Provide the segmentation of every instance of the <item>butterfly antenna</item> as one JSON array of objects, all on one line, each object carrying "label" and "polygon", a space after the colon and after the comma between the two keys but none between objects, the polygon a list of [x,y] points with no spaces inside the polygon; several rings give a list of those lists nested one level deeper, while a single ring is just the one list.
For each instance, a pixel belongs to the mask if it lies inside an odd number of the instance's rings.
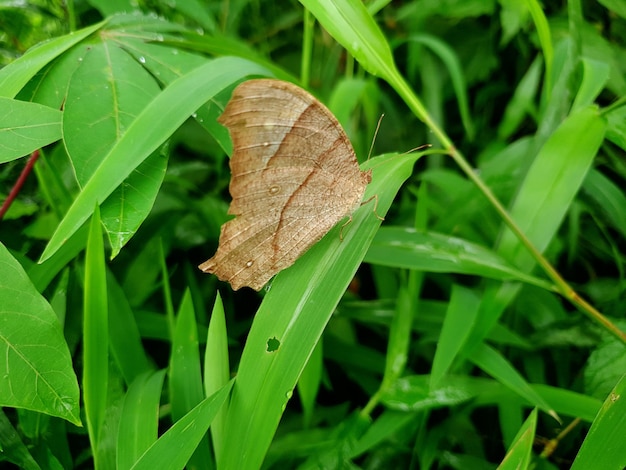
[{"label": "butterfly antenna", "polygon": [[367,160],[369,160],[373,151],[374,144],[378,134],[381,124],[383,117],[384,119],[384,114],[381,114],[380,118],[379,118],[371,144],[368,155]]},{"label": "butterfly antenna", "polygon": [[403,155],[409,154],[422,149],[432,147],[432,144],[424,144],[417,147],[411,149],[407,151],[403,152],[402,156]]}]

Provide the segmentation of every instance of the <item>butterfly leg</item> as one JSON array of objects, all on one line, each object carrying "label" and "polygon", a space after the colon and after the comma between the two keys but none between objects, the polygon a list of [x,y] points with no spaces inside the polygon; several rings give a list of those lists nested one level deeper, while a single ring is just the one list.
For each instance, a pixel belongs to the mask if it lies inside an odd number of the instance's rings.
[{"label": "butterfly leg", "polygon": [[369,203],[369,202],[373,200],[375,201],[373,211],[376,216],[379,220],[384,221],[384,217],[379,216],[377,212],[378,200],[378,194],[374,194],[374,195],[365,201],[362,202],[361,205],[362,206]]}]

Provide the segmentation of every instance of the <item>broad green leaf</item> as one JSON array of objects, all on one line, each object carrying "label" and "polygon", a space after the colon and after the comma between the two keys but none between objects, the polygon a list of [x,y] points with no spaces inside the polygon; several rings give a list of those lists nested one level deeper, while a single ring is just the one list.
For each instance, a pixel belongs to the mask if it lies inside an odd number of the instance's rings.
[{"label": "broad green leaf", "polygon": [[[615,384],[619,380],[626,369],[626,349],[623,343],[611,336],[606,338],[597,345],[590,354],[584,369],[584,385],[586,393],[593,397],[605,398]],[[615,325],[623,331],[626,331],[626,320],[615,320]]]},{"label": "broad green leaf", "polygon": [[61,111],[39,104],[26,102],[0,97],[0,163],[8,162],[28,154],[61,138]]},{"label": "broad green leaf", "polygon": [[57,317],[51,306],[38,292],[19,263],[13,258],[4,245],[0,243],[0,320],[0,345],[3,357],[0,368],[0,405],[9,407],[22,408],[60,417],[80,426],[79,407],[79,392],[77,379],[74,373],[70,353]]},{"label": "broad green leaf", "polygon": [[79,184],[84,187],[100,165],[103,159],[140,113],[154,98],[161,91],[152,76],[126,52],[111,41],[93,44],[72,76],[65,101],[63,116],[63,129],[65,146],[72,162]]},{"label": "broad green leaf", "polygon": [[[72,77],[68,88],[63,115],[64,142],[80,185],[84,187],[111,149],[136,117],[154,98],[160,90],[154,78],[135,60],[112,41],[104,41],[93,45],[89,49]],[[145,160],[107,199],[101,209],[102,221],[106,229],[112,249],[111,258],[115,257],[147,216],[151,209],[164,176],[167,160],[157,152]]]},{"label": "broad green leaf", "polygon": [[[85,222],[92,212],[94,204],[100,204],[155,150],[199,107],[217,93],[238,80],[250,74],[262,75],[268,73],[265,69],[245,60],[229,57],[223,57],[210,62],[175,81],[158,95],[131,124],[122,137],[105,157],[74,202],[51,238],[39,261],[44,261],[57,251],[64,242]],[[155,122],[154,116],[167,116],[167,119],[161,119]]]},{"label": "broad green leaf", "polygon": [[[126,38],[121,45],[139,61],[145,69],[149,71],[163,86],[167,86],[173,81],[207,62],[206,58],[198,54],[194,54],[158,44],[148,43]],[[227,129],[216,121],[218,117],[223,111],[224,106],[219,99],[212,99],[198,108],[193,115],[197,123],[208,131],[227,154],[232,154],[232,145]]]}]

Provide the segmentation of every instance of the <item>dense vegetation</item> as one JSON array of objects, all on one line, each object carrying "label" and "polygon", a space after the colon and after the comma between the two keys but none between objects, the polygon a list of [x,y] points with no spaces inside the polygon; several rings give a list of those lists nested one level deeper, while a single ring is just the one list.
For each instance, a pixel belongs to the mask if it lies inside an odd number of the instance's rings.
[{"label": "dense vegetation", "polygon": [[[427,0],[397,1],[324,0],[231,2],[75,1],[13,3],[0,7],[0,214],[0,344],[5,357],[0,368],[0,459],[23,468],[379,468],[531,468],[620,469],[626,467],[626,294],[624,241],[626,234],[626,9],[620,0],[584,1]],[[295,82],[318,96],[341,121],[363,165],[374,173],[364,198],[377,197],[376,217],[370,203],[356,209],[348,226],[341,223],[259,293],[245,288],[237,292],[195,267],[215,253],[220,227],[228,218],[231,138],[217,120],[237,83],[261,75]]]}]

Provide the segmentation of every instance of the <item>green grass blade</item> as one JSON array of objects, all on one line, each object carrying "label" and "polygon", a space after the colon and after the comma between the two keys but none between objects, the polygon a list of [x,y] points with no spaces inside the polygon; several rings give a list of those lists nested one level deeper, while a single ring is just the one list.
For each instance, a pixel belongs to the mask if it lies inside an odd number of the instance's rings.
[{"label": "green grass blade", "polygon": [[330,34],[349,51],[366,70],[376,76],[389,77],[397,74],[392,54],[386,39],[363,3],[347,0],[300,0],[303,5],[310,11]]},{"label": "green grass blade", "polygon": [[127,384],[132,383],[138,375],[154,370],[154,368],[143,347],[140,334],[133,311],[129,304],[124,292],[117,282],[113,275],[109,271],[107,279],[109,314],[110,349],[119,370]]},{"label": "green grass blade", "polygon": [[504,459],[498,467],[499,470],[509,470],[528,469],[531,462],[531,453],[535,438],[535,433],[537,422],[537,409],[535,408],[526,420],[515,438]]},{"label": "green grass blade", "polygon": [[165,375],[165,369],[155,372],[147,372],[138,376],[130,386],[124,399],[120,420],[117,448],[117,468],[123,469],[131,467],[139,458],[158,439],[159,407]]},{"label": "green grass blade", "polygon": [[626,447],[624,439],[626,435],[626,375],[623,375],[615,387],[608,396],[594,421],[570,470],[580,470],[596,468],[620,470],[626,467]]},{"label": "green grass blade", "polygon": [[464,75],[462,66],[459,59],[452,48],[443,41],[431,35],[425,34],[418,34],[410,36],[410,40],[427,46],[441,61],[445,66],[449,74],[457,100],[460,115],[468,140],[474,140],[475,130],[469,109],[469,105],[467,84]]},{"label": "green grass blade", "polygon": [[546,67],[546,79],[545,88],[548,98],[552,90],[552,72],[554,56],[554,52],[551,37],[550,30],[547,19],[538,1],[536,0],[526,0],[531,15],[536,28],[540,44],[544,55]]},{"label": "green grass blade", "polygon": [[504,385],[530,402],[534,406],[540,408],[549,414],[556,418],[555,412],[545,399],[540,395],[530,386],[513,366],[496,350],[484,344],[483,345],[473,349],[469,355],[469,359],[487,373]]},{"label": "green grass blade", "polygon": [[431,272],[443,272],[473,275],[502,280],[513,280],[522,281],[549,290],[553,289],[551,284],[541,279],[524,273],[512,266],[492,250],[467,240],[434,232],[425,232],[406,227],[388,226],[379,230],[366,256],[365,261],[373,264]]},{"label": "green grass blade", "polygon": [[219,391],[205,399],[178,421],[146,451],[132,468],[134,470],[152,470],[160,468],[166,468],[170,470],[183,469],[189,460],[200,441],[205,436],[210,425],[215,416],[226,401],[232,387],[232,382]]},{"label": "green grass blade", "polygon": [[[198,343],[197,326],[190,292],[186,290],[182,300],[177,318],[173,337],[169,373],[169,382],[172,418],[178,420],[204,399],[202,387],[201,367]],[[200,441],[190,461],[191,466],[200,469],[214,467],[208,440],[205,438]]]},{"label": "green grass blade", "polygon": [[454,285],[443,324],[440,336],[437,342],[437,349],[433,360],[431,376],[431,388],[435,389],[441,379],[448,371],[454,360],[462,349],[465,343],[473,326],[480,304],[480,300],[473,291],[464,287],[458,285]]},{"label": "green grass blade", "polygon": [[[228,340],[223,302],[218,291],[211,315],[208,329],[205,353],[204,370],[204,385],[205,395],[209,396],[223,387],[228,382],[230,374],[228,347]],[[219,453],[223,447],[224,425],[226,408],[223,408],[216,416],[211,426],[211,436],[216,456],[216,460],[219,460]]]},{"label": "green grass blade", "polygon": [[[595,107],[588,107],[579,110],[570,115],[551,136],[535,158],[520,188],[511,210],[511,215],[518,225],[538,250],[543,252],[556,233],[572,201],[580,188],[604,138],[606,123]],[[503,235],[497,252],[520,270],[530,270],[536,261],[508,228]]]},{"label": "green grass blade", "polygon": [[33,76],[46,65],[58,56],[96,31],[100,29],[106,22],[101,22],[91,26],[64,36],[59,37],[26,52],[23,56],[4,67],[0,71],[0,96],[13,98],[20,91]]},{"label": "green grass blade", "polygon": [[[221,469],[259,468],[272,439],[285,406],[291,395],[296,382],[334,310],[360,263],[380,223],[370,202],[353,213],[353,222],[343,229],[343,240],[339,239],[341,227],[335,227],[290,268],[278,274],[271,285],[255,318],[244,349],[226,423],[225,445],[219,465]],[[378,214],[383,215],[387,211],[400,186],[410,174],[416,155],[401,156],[393,155],[371,159],[366,166],[374,168],[372,182],[368,187],[364,199],[378,195]],[[240,448],[248,449],[244,454]]]},{"label": "green grass blade", "polygon": [[90,441],[94,452],[95,467],[98,468],[97,450],[99,446],[101,429],[105,419],[107,400],[109,358],[108,354],[109,346],[107,289],[103,239],[99,208],[96,207],[91,221],[85,259],[83,346],[83,397]]}]

